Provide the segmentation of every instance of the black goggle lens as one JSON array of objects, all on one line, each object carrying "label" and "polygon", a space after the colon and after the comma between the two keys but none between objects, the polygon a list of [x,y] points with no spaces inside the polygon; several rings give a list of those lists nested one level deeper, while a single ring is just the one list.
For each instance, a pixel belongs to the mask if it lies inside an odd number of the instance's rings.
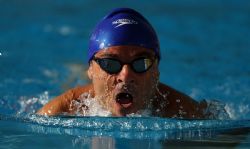
[{"label": "black goggle lens", "polygon": [[111,74],[117,73],[119,72],[121,68],[121,64],[119,63],[120,62],[113,59],[105,58],[100,59],[96,58],[97,59],[94,59],[100,66],[103,70]]},{"label": "black goggle lens", "polygon": [[134,60],[131,65],[132,65],[132,69],[136,72],[138,73],[142,73],[146,71],[152,66],[153,62],[151,59],[146,58],[142,58],[140,59]]},{"label": "black goggle lens", "polygon": [[141,73],[145,72],[152,66],[153,62],[153,60],[148,58],[139,58],[134,60],[130,63],[123,63],[120,61],[116,59],[110,58],[93,58],[94,62],[95,60],[103,70],[110,74],[115,74],[120,72],[123,66],[123,65],[127,64],[131,67],[133,71],[137,73]]}]

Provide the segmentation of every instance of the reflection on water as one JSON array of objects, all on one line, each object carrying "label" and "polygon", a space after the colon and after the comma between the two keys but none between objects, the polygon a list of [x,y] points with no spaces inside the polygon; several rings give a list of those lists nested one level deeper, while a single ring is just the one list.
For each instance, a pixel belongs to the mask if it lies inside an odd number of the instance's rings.
[{"label": "reflection on water", "polygon": [[[1,119],[0,127],[6,129],[1,129],[0,134],[3,134],[0,140],[4,146],[7,142],[11,144],[19,142],[25,142],[41,138],[45,141],[49,138],[53,140],[64,140],[69,144],[65,144],[65,146],[96,148],[103,146],[111,148],[134,148],[134,146],[152,148],[157,148],[173,146],[196,147],[206,146],[209,147],[216,147],[220,146],[227,147],[234,147],[240,145],[244,147],[248,146],[250,143],[249,135],[250,131],[250,121],[234,121],[230,120],[226,121],[212,120],[183,120],[173,119],[151,118],[125,118],[81,117],[47,117],[34,115],[30,115],[22,118],[18,117],[13,117],[0,115],[0,121]],[[48,147],[48,144],[42,144],[43,147]],[[62,144],[56,144],[56,147],[63,146]],[[22,137],[24,133],[26,137]],[[8,140],[6,138],[14,138]],[[55,144],[49,144],[52,146]]]},{"label": "reflection on water", "polygon": [[91,142],[92,146],[92,149],[104,148],[115,149],[115,140],[113,138],[109,137],[93,137],[92,140],[92,144]]},{"label": "reflection on water", "polygon": [[[151,149],[152,148],[161,148],[162,145],[161,145],[160,141],[154,140],[148,140],[150,139],[142,140],[132,140],[116,139],[109,137],[96,137],[90,138],[78,137],[72,141],[74,147],[85,148],[87,147],[93,149],[107,148],[109,149],[124,148],[128,149],[139,148]],[[122,142],[126,142],[126,144],[124,143],[119,143]]]},{"label": "reflection on water", "polygon": [[34,132],[46,134],[50,133],[55,134],[61,134],[79,136],[111,136],[116,138],[139,139],[183,139],[181,140],[190,139],[198,139],[211,138],[218,133],[232,129],[242,128],[243,129],[249,127],[249,121],[239,120],[189,120],[171,119],[152,117],[120,117],[122,118],[114,117],[84,117],[66,116],[50,117],[34,115],[29,115],[21,117],[19,116],[7,116],[1,115],[0,119],[6,123],[11,122],[22,127],[18,127],[18,129],[26,129]]}]

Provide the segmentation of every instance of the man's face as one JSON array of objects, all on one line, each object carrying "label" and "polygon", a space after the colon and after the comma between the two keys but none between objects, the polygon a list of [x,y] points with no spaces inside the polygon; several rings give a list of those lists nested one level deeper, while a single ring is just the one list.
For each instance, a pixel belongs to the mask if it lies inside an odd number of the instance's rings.
[{"label": "man's face", "polygon": [[[99,59],[105,58],[109,58],[114,59],[126,64],[122,66],[121,71],[114,73],[109,73],[101,68],[97,61],[92,60],[89,67],[88,72],[88,76],[92,81],[94,89],[95,98],[99,100],[103,107],[112,112],[113,116],[124,116],[131,113],[135,113],[140,110],[143,110],[149,108],[151,99],[153,99],[155,94],[159,76],[157,60],[155,58],[155,53],[151,50],[136,46],[115,46],[104,49],[95,54],[95,58]],[[144,58],[152,60],[153,64],[146,72],[138,73],[134,71],[128,63],[140,58]]]}]

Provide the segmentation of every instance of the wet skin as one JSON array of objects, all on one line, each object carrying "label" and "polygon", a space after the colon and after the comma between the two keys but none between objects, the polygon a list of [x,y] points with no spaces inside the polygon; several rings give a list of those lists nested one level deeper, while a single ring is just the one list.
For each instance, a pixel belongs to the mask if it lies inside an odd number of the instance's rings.
[{"label": "wet skin", "polygon": [[[150,109],[154,116],[167,117],[194,118],[205,118],[201,113],[205,105],[200,104],[184,94],[179,92],[168,86],[158,82],[159,76],[158,63],[157,59],[155,59],[151,68],[147,71],[143,73],[137,73],[133,71],[129,65],[125,64],[119,73],[114,74],[110,74],[103,70],[96,61],[91,61],[87,72],[88,76],[92,83],[88,85],[72,89],[52,100],[39,110],[37,113],[43,115],[57,115],[66,112],[74,115],[75,110],[69,107],[72,100],[77,100],[81,94],[86,92],[99,101],[103,108],[111,112],[113,116],[125,116],[128,114],[135,113],[141,110]],[[114,58],[119,60],[124,63],[129,63],[137,58],[144,57],[154,59],[155,57],[154,52],[151,50],[136,46],[115,46],[101,50],[95,54],[95,57],[100,58]],[[125,97],[124,95],[129,95]]]},{"label": "wet skin", "polygon": [[[95,93],[95,97],[99,99],[101,104],[108,110],[111,111],[114,116],[125,116],[126,114],[133,113],[137,112],[139,110],[146,109],[150,103],[149,99],[153,98],[158,78],[158,65],[156,59],[153,65],[147,72],[141,73],[137,73],[133,71],[129,65],[124,65],[119,73],[115,74],[109,74],[100,68],[100,66],[94,61],[92,61],[88,70],[88,77],[92,80]],[[118,59],[124,63],[128,63],[138,58],[142,57],[146,57],[154,60],[154,51],[147,49],[138,47],[126,46],[118,46],[102,50],[95,55],[95,57],[102,58],[113,58]],[[119,93],[126,93],[131,95],[132,101],[125,104],[121,104],[116,100]]]}]

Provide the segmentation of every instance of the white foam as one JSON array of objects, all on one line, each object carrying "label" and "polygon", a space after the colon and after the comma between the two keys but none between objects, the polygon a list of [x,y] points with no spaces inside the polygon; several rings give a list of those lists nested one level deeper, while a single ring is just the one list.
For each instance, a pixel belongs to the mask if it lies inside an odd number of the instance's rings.
[{"label": "white foam", "polygon": [[145,110],[140,110],[135,113],[128,114],[125,116],[130,117],[147,117],[152,116],[152,113],[150,109],[143,109]]},{"label": "white foam", "polygon": [[[84,93],[76,100],[72,101],[71,106],[74,106],[72,107],[76,108],[76,115],[79,116],[104,116],[102,117],[112,116],[112,113],[106,109],[100,104],[97,98],[95,98],[91,97],[90,93]],[[128,114],[125,116],[130,117],[147,117],[152,116],[152,113],[150,108],[147,109],[139,110],[135,113]],[[86,107],[87,105],[87,109]]]},{"label": "white foam", "polygon": [[[71,108],[73,106],[75,109],[76,107],[76,115],[79,116],[105,116],[103,117],[111,116],[111,112],[103,108],[102,106],[96,98],[92,98],[90,94],[91,93],[84,93],[77,99],[79,100],[73,100],[71,104]],[[87,109],[86,107],[87,105]]]},{"label": "white foam", "polygon": [[240,104],[239,107],[239,112],[242,113],[246,113],[250,112],[249,105]]},{"label": "white foam", "polygon": [[209,117],[207,118],[216,119],[222,119],[220,120],[227,119],[231,119],[231,118],[228,112],[225,107],[226,105],[216,100],[206,100],[207,103],[207,107],[205,111],[204,110],[204,114],[209,114]]},{"label": "white foam", "polygon": [[233,108],[233,104],[232,103],[230,104],[226,104],[225,109],[229,115],[230,118],[232,119],[236,119],[237,118],[236,114],[236,110]]},{"label": "white foam", "polygon": [[231,119],[244,119],[248,117],[250,110],[249,105],[244,103],[236,103],[238,104],[232,103],[227,103],[225,107],[225,109],[229,115]]},{"label": "white foam", "polygon": [[49,95],[48,91],[46,91],[44,92],[37,97],[35,97],[29,98],[24,96],[20,97],[20,101],[19,99],[18,102],[20,106],[20,107],[17,112],[17,114],[22,114],[35,113],[38,109],[38,107],[40,107],[46,104],[49,100]]}]

